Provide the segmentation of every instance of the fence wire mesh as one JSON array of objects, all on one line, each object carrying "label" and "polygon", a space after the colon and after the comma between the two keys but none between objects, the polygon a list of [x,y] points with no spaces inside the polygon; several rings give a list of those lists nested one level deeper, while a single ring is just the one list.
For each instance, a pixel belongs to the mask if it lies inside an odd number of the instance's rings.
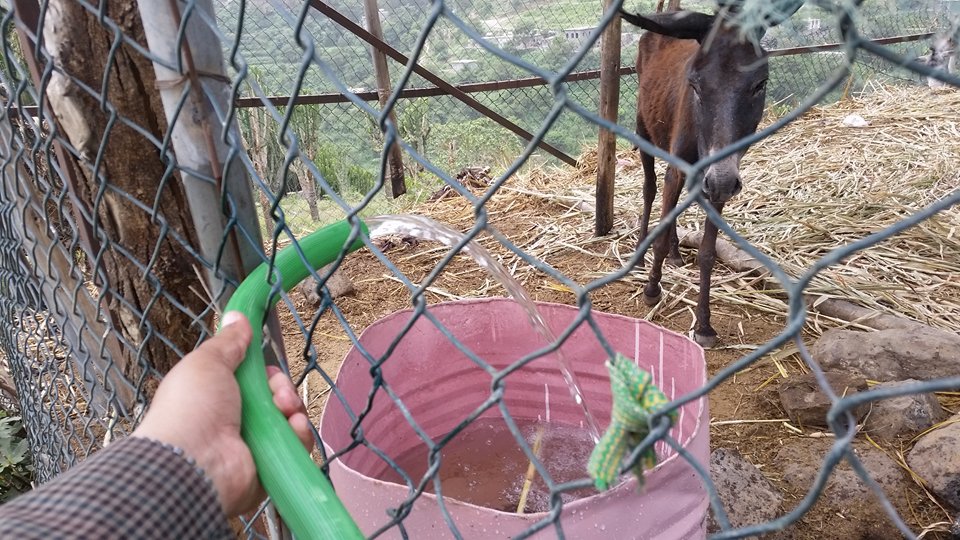
[{"label": "fence wire mesh", "polygon": [[[598,24],[600,11],[592,2],[562,2],[552,6],[531,2],[508,2],[493,13],[484,2],[467,1],[449,8],[485,40],[545,70],[558,71]],[[242,25],[237,1],[218,4],[217,19],[229,39],[243,33],[239,46],[252,74],[267,95],[288,96],[296,85],[301,95],[338,93],[336,86],[317,69],[310,68],[301,81],[297,76],[301,52],[289,30],[289,22],[278,15],[277,5],[297,12],[298,2],[253,2],[246,4]],[[394,108],[403,139],[420,142],[416,149],[427,158],[456,170],[466,166],[509,163],[509,158],[489,139],[502,137],[501,128],[452,97],[399,100]],[[418,63],[456,85],[530,77],[530,73],[485,49],[442,17],[426,40]],[[323,128],[310,140],[354,168],[351,180],[362,175],[365,179],[376,173],[379,137],[366,112],[345,102],[323,107]],[[338,81],[355,92],[377,89],[368,43],[314,9],[304,22]],[[836,50],[773,58],[769,101],[795,107],[846,60],[842,53]],[[918,2],[905,9],[900,3],[873,4],[863,23],[862,34],[873,39],[930,33],[946,25],[951,3]],[[838,32],[834,16],[820,6],[810,5],[793,19],[768,33],[763,44],[771,50],[836,43]],[[547,85],[479,93],[476,98],[528,131],[534,131],[554,103]],[[430,2],[379,2],[384,41],[409,57],[416,41],[417,32],[429,15]],[[597,126],[575,115],[563,114],[544,139],[569,155],[576,155],[597,136]],[[915,76],[867,58],[855,59],[850,87],[859,92],[868,81],[917,80]],[[568,82],[568,98],[589,107],[599,101],[599,78]],[[621,82],[621,123],[629,124],[635,116],[636,77],[625,76]],[[640,32],[624,27],[622,65],[632,65]],[[329,1],[329,5],[360,26],[366,22],[362,5]],[[595,43],[579,61],[575,72],[599,70],[599,43]],[[926,53],[926,42],[912,41],[892,47],[909,58]],[[655,1],[626,3],[634,11],[653,11]],[[414,73],[407,85],[408,89],[433,86]],[[689,9],[710,10],[710,2],[690,2]],[[394,86],[403,72],[395,63],[390,73]],[[845,89],[837,88],[824,99],[836,100]],[[436,183],[429,177],[423,180],[433,189]],[[280,148],[264,151],[283,155]],[[538,153],[538,159],[552,159]]]},{"label": "fence wire mesh", "polygon": [[[562,511],[570,493],[592,486],[585,474],[570,482],[553,480],[501,398],[514,370],[548,356],[582,326],[613,352],[591,309],[598,292],[632,276],[640,254],[625,254],[614,269],[569,276],[491,225],[490,204],[510,193],[508,182],[549,165],[536,143],[545,141],[575,155],[603,129],[615,132],[624,148],[654,149],[630,131],[635,114],[636,74],[622,77],[619,125],[598,117],[599,78],[563,83],[569,74],[599,69],[599,33],[613,18],[591,2],[486,2],[481,0],[380,2],[384,41],[454,85],[538,76],[547,84],[477,93],[475,98],[535,135],[528,144],[449,95],[400,99],[401,90],[433,86],[408,65],[391,64],[391,94],[383,110],[356,94],[377,89],[368,45],[320,12],[318,0],[180,0],[171,21],[155,16],[165,3],[44,0],[3,7],[3,177],[0,193],[0,306],[4,319],[0,341],[29,437],[38,482],[46,481],[134,428],[164,372],[212,332],[218,311],[247,271],[261,263],[272,265],[278,248],[299,249],[299,239],[322,224],[418,208],[443,185],[468,201],[469,229],[454,249],[436,253],[429,266],[413,270],[393,257],[387,244],[363,238],[368,257],[361,287],[400,289],[414,319],[441,326],[430,307],[434,300],[466,296],[437,285],[468,241],[484,238],[502,252],[501,258],[563,288],[580,312],[555,342],[514,359],[514,368],[492,372],[490,397],[451,432],[426,437],[423,443],[440,455],[480,411],[497,409],[524,456],[535,462],[548,495],[544,514],[520,538],[543,531],[565,537]],[[844,460],[877,497],[892,527],[909,536],[948,529],[949,514],[937,520],[903,519],[854,451],[857,407],[896,396],[960,389],[960,375],[846,395],[834,393],[802,337],[810,320],[804,295],[822,272],[953,207],[960,199],[955,184],[936,200],[880,230],[866,231],[855,241],[832,247],[811,266],[789,274],[775,255],[754,245],[707,204],[697,179],[667,220],[696,207],[777,280],[785,301],[781,329],[727,365],[715,367],[707,384],[674,400],[651,417],[652,435],[630,455],[630,465],[649,447],[680,452],[702,478],[720,530],[716,538],[747,537],[801,523]],[[692,461],[661,419],[670,411],[694,402],[791,347],[830,400],[830,446],[811,485],[792,508],[765,522],[732,529],[705,463]],[[950,30],[952,1],[857,3],[811,1],[793,19],[766,34],[768,50],[843,42],[842,48],[772,58],[768,102],[776,119],[732,149],[761,142],[817,105],[875,82],[920,86],[931,74],[956,86],[960,79],[912,61],[928,49],[926,39],[883,45],[870,40]],[[281,301],[270,344],[302,389],[315,422],[327,396],[345,405],[362,429],[366,411],[352,409],[336,384],[335,341],[363,349],[358,336],[382,310],[375,300],[333,299],[326,285],[332,268],[311,272],[321,287],[318,305],[304,305],[303,295],[275,290]],[[416,477],[389,460],[384,466],[406,480],[410,495],[395,508],[380,509],[392,518],[377,532],[419,537],[403,526],[411,506],[443,483],[436,466]],[[395,201],[385,198],[386,144],[400,141],[411,194]],[[456,178],[464,169],[491,166],[490,183],[472,191]],[[331,1],[325,5],[364,27],[363,6]],[[716,157],[690,164],[671,156],[667,161],[695,180]],[[622,64],[632,65],[639,33],[625,26]],[[404,406],[385,381],[373,378],[369,393]],[[374,446],[358,429],[348,448],[332,448],[335,456]],[[302,96],[342,95],[337,103],[293,103]],[[440,507],[451,536],[463,534],[445,505]],[[391,359],[367,354],[374,376]],[[631,11],[652,11],[652,1],[624,5]],[[253,538],[265,534],[252,519],[244,532]],[[455,341],[462,353],[482,363],[464,342]],[[684,7],[711,11],[714,4],[688,2]],[[394,345],[405,339],[409,326],[391,338]]]}]

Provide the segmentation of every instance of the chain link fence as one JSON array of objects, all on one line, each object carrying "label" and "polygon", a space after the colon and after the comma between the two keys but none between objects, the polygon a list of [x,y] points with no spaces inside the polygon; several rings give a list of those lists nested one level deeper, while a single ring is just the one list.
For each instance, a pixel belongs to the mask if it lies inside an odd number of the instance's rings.
[{"label": "chain link fence", "polygon": [[[380,110],[354,94],[377,89],[368,45],[317,11],[313,2],[278,0],[202,0],[165,3],[44,0],[3,7],[2,93],[0,219],[0,305],[5,322],[0,342],[29,438],[37,482],[48,480],[135,427],[161,377],[179,358],[211,334],[218,313],[242,278],[259,263],[273,264],[275,253],[324,223],[410,209],[445,184],[467,198],[475,215],[474,226],[457,248],[416,280],[406,276],[379,242],[363,239],[381,266],[363,281],[370,287],[402,285],[417,318],[431,316],[425,296],[466,241],[488,231],[506,252],[569,288],[581,309],[561,341],[582,325],[610,350],[589,309],[592,295],[630,274],[638,255],[593,281],[564,275],[489,227],[487,206],[519,170],[533,171],[548,161],[538,150],[448,95],[388,100],[398,124],[384,123]],[[540,76],[547,85],[482,92],[476,98],[543,140],[576,155],[604,127],[616,132],[624,146],[642,144],[631,132],[635,112],[636,76],[622,78],[619,127],[597,117],[599,78],[558,85],[567,74],[600,68],[596,28],[609,21],[592,2],[560,2],[452,0],[436,2],[380,2],[384,41],[454,84]],[[952,2],[882,2],[858,9],[850,2],[810,2],[789,22],[767,34],[768,50],[846,42],[844,49],[772,58],[768,96],[782,116],[756,140],[789,123],[817,103],[857,90],[873,80],[918,85],[931,70],[907,62],[926,51],[926,40],[879,46],[868,40],[940,31],[949,27]],[[790,276],[766,254],[742,238],[706,203],[696,184],[674,213],[698,206],[779,281],[790,305],[783,332],[716,372],[706,385],[671,402],[671,410],[700,399],[790,341],[831,399],[832,446],[810,491],[792,510],[768,522],[719,533],[719,538],[743,537],[780,529],[802,518],[816,501],[837,464],[845,459],[882,501],[891,521],[906,535],[910,530],[850,449],[857,432],[851,410],[863,404],[895,396],[959,388],[960,376],[843,396],[834,395],[800,336],[806,317],[804,290],[821,270],[953,207],[960,199],[957,189],[890,227],[833,250],[800,275]],[[304,307],[300,297],[280,291],[280,316],[271,319],[271,348],[282,363],[298,358],[297,380],[310,394],[309,375],[318,375],[335,398],[347,403],[333,383],[336,367],[324,362],[317,344],[329,338],[352,342],[370,320],[350,322],[325,287],[319,307]],[[401,138],[410,194],[394,202],[384,196],[385,141]],[[561,483],[549,481],[548,512],[525,535],[546,529],[563,536],[562,494],[591,486],[587,478]],[[454,179],[463,168],[490,165],[495,176],[479,196]],[[390,462],[412,493],[401,509],[424,497],[425,485],[441,479],[435,467],[414,478]],[[431,86],[407,67],[392,64],[391,84],[400,89]],[[295,98],[326,94],[343,95],[347,101],[289,106]],[[679,448],[673,436],[659,426],[632,458],[659,441]],[[638,34],[625,26],[623,65],[632,65]],[[327,4],[363,26],[363,8],[355,3]],[[323,317],[335,319],[344,333],[338,338],[315,333]],[[551,352],[549,347],[515,359],[522,367]],[[532,445],[513,423],[510,431],[529,457]],[[390,532],[404,531],[404,512],[394,512]],[[715,510],[723,507],[708,477],[703,478]],[[690,175],[706,166],[673,161]],[[396,400],[381,386],[372,386],[379,399]],[[245,533],[256,538],[262,531],[250,520]],[[497,385],[510,384],[509,371],[496,375]],[[652,1],[624,7],[652,11]],[[442,450],[456,431],[432,445]],[[330,276],[326,270],[313,275],[323,285]],[[488,407],[500,404],[495,384]],[[361,430],[351,444],[365,444]],[[707,465],[691,463],[702,476]]]},{"label": "chain link fence", "polygon": [[[487,41],[547,71],[558,71],[600,22],[600,9],[594,2],[569,1],[547,6],[537,2],[509,2],[493,10],[484,2],[469,0],[449,8]],[[399,100],[394,108],[402,137],[414,144],[420,154],[455,172],[467,167],[504,168],[524,141],[456,99],[446,96]],[[243,34],[238,49],[248,63],[251,74],[267,95],[280,96],[338,93],[337,87],[314,66],[299,78],[302,51],[287,30],[290,22],[277,14],[282,9],[298,12],[298,2],[218,3],[217,19],[229,39]],[[346,182],[345,192],[362,193],[377,169],[378,151],[383,141],[366,112],[342,99],[340,103],[320,106],[322,123],[305,139],[332,158],[344,172],[335,176],[338,183]],[[532,73],[489,52],[447,20],[441,19],[425,41],[418,63],[457,86],[530,77]],[[316,10],[308,11],[303,25],[316,39],[323,58],[338,81],[353,92],[376,91],[377,83],[367,42]],[[771,62],[770,100],[786,109],[798,104],[846,60],[839,50],[776,57]],[[924,1],[902,10],[896,2],[878,3],[863,11],[863,35],[875,39],[932,33],[946,26],[954,3]],[[473,93],[479,101],[529,132],[535,132],[553,104],[553,95],[546,85]],[[812,3],[781,27],[773,28],[763,43],[770,50],[819,46],[837,42],[838,29],[830,11]],[[409,57],[430,10],[431,3],[389,1],[378,3],[384,41]],[[849,83],[827,95],[827,100],[868,89],[871,82],[913,84],[920,78],[869,59],[857,59]],[[597,138],[597,126],[574,115],[563,115],[547,134],[544,140],[574,158]],[[599,74],[591,78],[567,83],[568,97],[587,108],[599,102]],[[636,77],[628,74],[621,79],[620,124],[631,125],[636,114]],[[407,179],[415,193],[425,195],[440,186],[439,179],[410,165]],[[361,4],[326,2],[355,24],[367,27]],[[633,66],[638,30],[624,27],[622,65]],[[600,69],[598,42],[589,48],[573,71],[588,72]],[[925,40],[913,40],[890,46],[906,58],[927,53]],[[279,145],[264,146],[261,158],[275,169],[283,153]],[[625,5],[634,12],[653,11],[656,2],[649,0]],[[404,73],[401,64],[390,62],[391,89]],[[433,86],[415,73],[405,87],[420,88]],[[244,132],[248,133],[248,118],[256,118],[256,111],[239,112]],[[291,214],[305,221],[308,214],[290,199]],[[711,2],[689,2],[684,7],[709,11]],[[555,161],[550,155],[538,151],[535,162]],[[287,185],[288,189],[300,192],[298,180]],[[271,178],[271,187],[277,189],[279,180]]]}]

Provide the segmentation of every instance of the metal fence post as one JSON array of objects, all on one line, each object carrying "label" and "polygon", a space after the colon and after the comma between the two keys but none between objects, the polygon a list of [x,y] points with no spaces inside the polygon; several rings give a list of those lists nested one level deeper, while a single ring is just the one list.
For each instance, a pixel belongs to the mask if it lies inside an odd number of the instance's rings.
[{"label": "metal fence post", "polygon": [[[232,95],[219,40],[202,19],[214,20],[213,0],[198,0],[184,21],[176,0],[137,0],[149,48],[162,62],[153,62],[161,98],[172,134],[171,139],[203,257],[214,266],[206,272],[214,302],[222,308],[234,290],[234,284],[264,260],[262,236],[247,171],[241,165],[226,163],[231,149],[221,136],[225,131],[240,141],[237,125],[223,127],[227,120],[217,114],[228,111]],[[276,355],[284,355],[282,336],[271,312],[269,324],[271,341]],[[225,211],[232,212],[237,224],[229,229]],[[240,241],[237,227],[245,231],[248,241]],[[223,207],[225,200],[234,206],[231,210]],[[186,24],[180,40],[181,24]],[[185,89],[189,89],[189,96],[184,96]]]}]

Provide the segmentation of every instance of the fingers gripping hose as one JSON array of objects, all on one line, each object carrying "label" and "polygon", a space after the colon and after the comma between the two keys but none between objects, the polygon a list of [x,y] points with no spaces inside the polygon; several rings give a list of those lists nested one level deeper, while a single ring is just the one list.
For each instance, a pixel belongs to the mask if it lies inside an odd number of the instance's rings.
[{"label": "fingers gripping hose", "polygon": [[[252,323],[253,337],[243,362],[236,372],[242,400],[242,436],[251,450],[261,482],[284,520],[299,540],[364,538],[359,529],[334,492],[328,480],[304,448],[285,418],[276,407],[267,381],[262,346],[263,317],[280,298],[271,298],[271,282],[268,278],[269,265],[261,264],[238,287],[225,309],[244,313]],[[347,221],[341,221],[317,231],[299,241],[299,248],[312,268],[319,268],[334,261],[344,249],[354,251],[363,245],[359,237],[347,247],[352,227]],[[276,254],[274,279],[280,277],[282,289],[287,292],[310,274],[295,246],[290,246]],[[368,235],[367,226],[360,221],[360,229]]]}]

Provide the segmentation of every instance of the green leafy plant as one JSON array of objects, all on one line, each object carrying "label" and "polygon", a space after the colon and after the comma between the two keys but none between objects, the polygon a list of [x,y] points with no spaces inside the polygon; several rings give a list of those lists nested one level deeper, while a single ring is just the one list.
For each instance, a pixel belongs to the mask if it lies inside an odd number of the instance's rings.
[{"label": "green leafy plant", "polygon": [[23,429],[20,416],[8,416],[5,411],[0,411],[0,504],[30,489],[33,469],[29,454],[29,447]]}]

